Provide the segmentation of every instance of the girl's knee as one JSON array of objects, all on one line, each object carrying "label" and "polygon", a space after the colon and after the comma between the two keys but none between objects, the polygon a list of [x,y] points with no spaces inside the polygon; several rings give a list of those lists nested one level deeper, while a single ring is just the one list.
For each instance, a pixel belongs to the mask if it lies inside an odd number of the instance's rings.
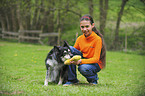
[{"label": "girl's knee", "polygon": [[73,46],[69,46],[72,53],[76,52],[75,51],[75,48]]},{"label": "girl's knee", "polygon": [[72,46],[69,46],[72,54],[75,55],[81,55],[82,57],[82,53],[78,50]]},{"label": "girl's knee", "polygon": [[78,67],[79,72],[83,75],[89,75],[90,72],[88,71],[90,71],[87,65],[85,64],[83,64]]},{"label": "girl's knee", "polygon": [[72,48],[73,50],[73,46],[69,46],[71,50]]}]

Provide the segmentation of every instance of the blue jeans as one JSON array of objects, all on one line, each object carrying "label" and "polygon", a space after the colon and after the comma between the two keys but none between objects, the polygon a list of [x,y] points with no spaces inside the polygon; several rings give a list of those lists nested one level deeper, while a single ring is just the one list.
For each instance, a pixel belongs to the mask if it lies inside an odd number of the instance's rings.
[{"label": "blue jeans", "polygon": [[[86,78],[89,83],[94,82],[98,80],[98,77],[97,72],[99,72],[101,70],[98,64],[96,63],[92,64],[82,64],[78,66],[78,69],[81,74]],[[77,79],[76,69],[76,65],[71,64],[70,66],[69,64],[68,73],[68,81],[76,81]],[[73,55],[81,55],[83,59],[83,56],[81,52],[75,48],[71,46],[70,47],[71,51]]]}]

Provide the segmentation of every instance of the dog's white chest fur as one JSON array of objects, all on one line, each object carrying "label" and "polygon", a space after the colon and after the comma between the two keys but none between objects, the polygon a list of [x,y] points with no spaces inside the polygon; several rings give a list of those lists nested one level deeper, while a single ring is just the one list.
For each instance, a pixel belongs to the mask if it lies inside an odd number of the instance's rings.
[{"label": "dog's white chest fur", "polygon": [[58,65],[58,62],[54,59],[47,59],[46,63],[50,65],[50,67],[54,67],[54,66]]},{"label": "dog's white chest fur", "polygon": [[64,40],[64,45],[62,46],[54,46],[54,48],[50,50],[50,51],[47,56],[45,60],[46,70],[47,68],[46,75],[46,76],[44,84],[45,85],[47,86],[48,84],[48,82],[55,82],[59,84],[62,84],[63,81],[63,83],[66,82],[67,78],[67,67],[68,66],[64,65],[64,61],[68,59],[70,59],[73,54],[71,53],[70,48],[67,42],[65,41]]}]

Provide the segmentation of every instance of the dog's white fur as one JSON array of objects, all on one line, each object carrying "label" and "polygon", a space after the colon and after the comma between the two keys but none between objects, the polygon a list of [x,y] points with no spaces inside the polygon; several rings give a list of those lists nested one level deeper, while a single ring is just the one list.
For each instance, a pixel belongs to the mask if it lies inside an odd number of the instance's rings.
[{"label": "dog's white fur", "polygon": [[[58,71],[60,67],[64,66],[64,64],[58,64],[58,62],[53,58],[51,59],[47,59],[46,63],[49,64],[49,70],[47,70],[46,75],[46,77],[44,83],[45,86],[48,86],[48,82],[52,82],[56,80],[57,76],[59,73],[59,71]],[[69,54],[64,55],[66,56],[59,57],[61,58],[63,62],[66,60],[71,58]],[[63,78],[60,77],[59,80],[58,85],[61,85],[63,82]],[[68,50],[70,51],[69,48]],[[64,52],[65,52],[65,51],[64,50]]]}]

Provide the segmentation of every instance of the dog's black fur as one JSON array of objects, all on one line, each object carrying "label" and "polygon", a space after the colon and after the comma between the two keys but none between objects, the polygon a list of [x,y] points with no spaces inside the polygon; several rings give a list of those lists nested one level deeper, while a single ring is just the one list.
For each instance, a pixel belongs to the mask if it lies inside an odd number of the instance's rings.
[{"label": "dog's black fur", "polygon": [[47,69],[46,76],[44,84],[45,85],[47,86],[48,84],[48,82],[54,82],[60,84],[58,85],[65,83],[67,80],[67,70],[68,66],[66,65],[64,65],[64,61],[67,59],[69,59],[73,56],[70,50],[70,48],[67,42],[65,41],[64,40],[64,45],[62,46],[54,46],[54,47],[48,54],[45,60],[46,68]]}]

